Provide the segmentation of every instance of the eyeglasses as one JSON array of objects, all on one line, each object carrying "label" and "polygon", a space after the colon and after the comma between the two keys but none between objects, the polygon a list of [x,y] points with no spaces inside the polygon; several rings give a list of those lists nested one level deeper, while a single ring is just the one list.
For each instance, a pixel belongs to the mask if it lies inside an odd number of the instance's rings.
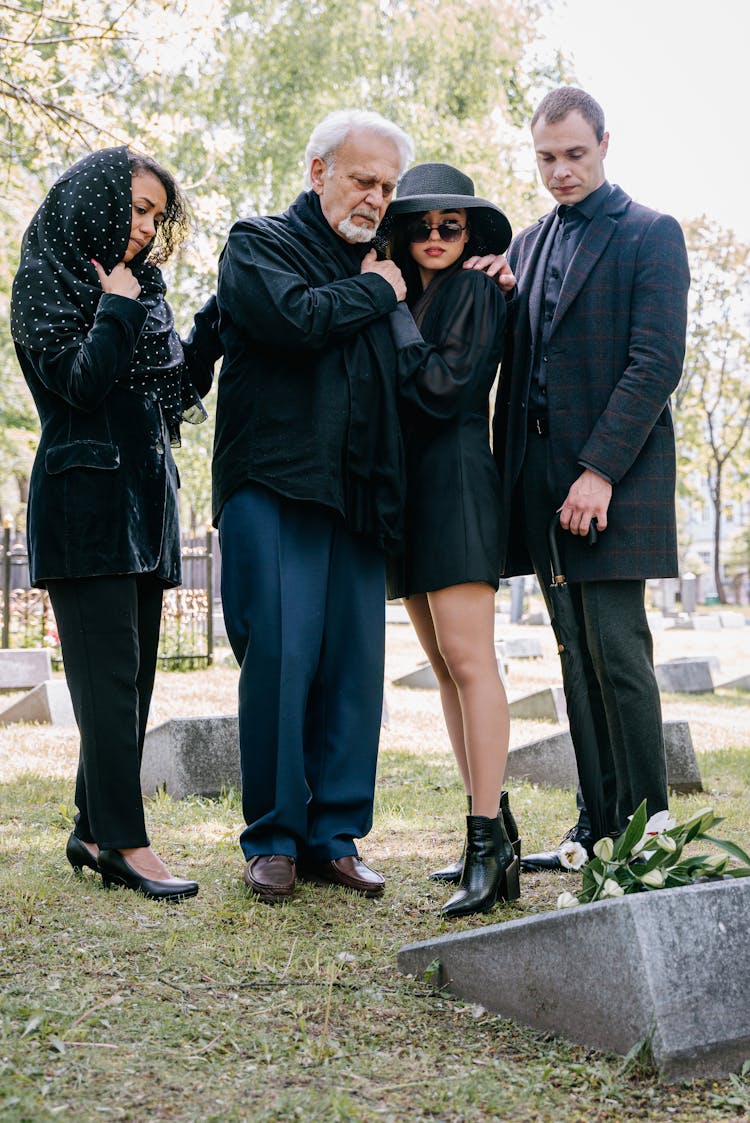
[{"label": "eyeglasses", "polygon": [[422,220],[413,223],[408,229],[408,238],[411,243],[423,243],[429,241],[432,230],[437,230],[441,240],[447,243],[459,241],[466,227],[455,220],[446,219],[436,224],[429,224]]}]

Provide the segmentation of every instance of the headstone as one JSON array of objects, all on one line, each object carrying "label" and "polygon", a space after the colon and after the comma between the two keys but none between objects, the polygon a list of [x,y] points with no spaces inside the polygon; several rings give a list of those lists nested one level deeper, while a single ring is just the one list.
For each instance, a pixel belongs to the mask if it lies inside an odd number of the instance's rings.
[{"label": "headstone", "polygon": [[567,721],[567,713],[564,692],[562,686],[555,686],[542,689],[509,702],[510,719],[535,720],[541,720],[553,722]]},{"label": "headstone", "polygon": [[655,665],[656,678],[660,691],[674,693],[703,693],[712,692],[714,688],[709,660],[701,658],[682,658]]},{"label": "headstone", "polygon": [[[513,747],[509,751],[505,775],[506,779],[565,789],[575,789],[579,783],[575,754],[569,729],[544,738]],[[694,751],[688,721],[670,720],[663,723],[668,783],[672,790],[682,793],[702,791],[702,780]]]},{"label": "headstone", "polygon": [[76,722],[69,691],[65,681],[52,679],[33,688],[0,712],[0,724],[4,725],[16,722],[32,722],[57,726],[75,726]]},{"label": "headstone", "polygon": [[695,630],[706,631],[720,630],[722,625],[718,614],[697,614],[693,616],[693,625]]},{"label": "headstone", "polygon": [[743,613],[734,611],[723,611],[718,613],[719,620],[722,628],[741,628],[745,626],[745,617]]},{"label": "headstone", "polygon": [[[416,669],[394,680],[392,685],[420,689],[438,689],[438,683],[437,678],[429,662],[423,662]],[[502,655],[498,653],[497,660],[498,671],[502,681],[506,685],[506,669]],[[496,644],[496,651],[500,645]]]},{"label": "headstone", "polygon": [[703,791],[702,780],[692,740],[689,723],[681,720],[668,720],[663,723],[668,784],[673,791],[684,794]]},{"label": "headstone", "polygon": [[745,675],[717,685],[717,689],[732,689],[742,691],[746,691],[750,690],[750,675]]},{"label": "headstone", "polygon": [[522,575],[511,577],[509,582],[511,591],[510,614],[510,623],[518,623],[522,620],[525,596],[525,577]]},{"label": "headstone", "polygon": [[402,603],[398,602],[387,603],[385,607],[385,619],[386,623],[405,624],[410,624],[410,619],[406,609]]},{"label": "headstone", "polygon": [[688,613],[694,613],[697,602],[697,579],[695,574],[687,571],[682,577],[680,585],[680,599],[683,610]]},{"label": "headstone", "polygon": [[546,609],[537,610],[527,613],[522,622],[523,624],[532,626],[549,625],[550,623],[550,616]]},{"label": "headstone", "polygon": [[145,795],[152,795],[162,786],[172,798],[179,799],[194,795],[215,797],[226,787],[239,788],[241,783],[240,770],[238,720],[236,716],[215,716],[206,718],[172,719],[155,727],[146,734],[141,770],[141,786]]},{"label": "headstone", "polygon": [[750,879],[736,879],[642,893],[498,924],[405,946],[398,953],[399,969],[421,979],[426,973],[435,986],[511,1020],[604,1051],[624,1054],[649,1038],[660,1078],[667,1082],[723,1077],[740,1069],[750,1054],[750,944],[747,938],[747,918],[750,908]]},{"label": "headstone", "polygon": [[0,649],[0,692],[8,692],[31,689],[43,682],[50,680],[52,676],[50,653],[48,649],[14,649]]},{"label": "headstone", "polygon": [[528,637],[518,637],[503,639],[495,646],[500,648],[500,652],[507,658],[526,659],[535,658],[543,658],[544,653],[542,643],[537,637],[530,636]]}]

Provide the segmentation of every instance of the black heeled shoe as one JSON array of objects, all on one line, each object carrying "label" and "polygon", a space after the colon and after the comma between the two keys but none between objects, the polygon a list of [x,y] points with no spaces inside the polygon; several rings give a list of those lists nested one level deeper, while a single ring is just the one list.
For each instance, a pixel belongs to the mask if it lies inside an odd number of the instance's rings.
[{"label": "black heeled shoe", "polygon": [[498,900],[512,901],[520,898],[519,860],[507,835],[501,816],[494,818],[469,815],[467,819],[466,857],[463,872],[458,890],[441,909],[442,915],[449,919],[485,912],[492,908]]},{"label": "black heeled shoe", "polygon": [[[521,860],[521,841],[515,819],[509,805],[509,794],[507,790],[501,791],[499,815],[502,819],[508,838],[518,859]],[[440,882],[459,884],[464,865],[466,851],[464,843],[464,849],[458,862],[428,874],[429,879]],[[468,811],[471,815],[472,805],[472,796],[467,796]]]},{"label": "black heeled shoe", "polygon": [[71,832],[66,845],[66,857],[75,873],[82,874],[82,867],[87,867],[98,873],[99,869],[97,858],[94,857],[84,842]]},{"label": "black heeled shoe", "polygon": [[126,860],[118,850],[111,849],[99,851],[99,867],[105,887],[120,885],[139,892],[149,899],[179,902],[197,895],[199,887],[197,882],[175,878],[163,880],[153,880],[140,875]]}]

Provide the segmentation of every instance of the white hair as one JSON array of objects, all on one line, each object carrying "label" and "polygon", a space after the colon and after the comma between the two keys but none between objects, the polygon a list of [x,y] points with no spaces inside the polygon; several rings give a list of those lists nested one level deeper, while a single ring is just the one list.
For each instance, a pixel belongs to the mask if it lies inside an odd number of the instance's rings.
[{"label": "white hair", "polygon": [[309,189],[312,185],[310,174],[312,159],[319,158],[327,165],[328,175],[332,174],[335,154],[352,130],[357,129],[367,130],[392,141],[399,153],[399,178],[414,159],[414,146],[411,137],[401,128],[375,111],[353,110],[337,110],[325,117],[313,130],[305,151],[305,165],[304,186]]}]

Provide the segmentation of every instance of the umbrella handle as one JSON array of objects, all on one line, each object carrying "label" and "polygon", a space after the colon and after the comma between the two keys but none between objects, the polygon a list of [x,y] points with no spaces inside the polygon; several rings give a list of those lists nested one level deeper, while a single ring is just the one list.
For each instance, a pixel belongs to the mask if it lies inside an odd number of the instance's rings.
[{"label": "umbrella handle", "polygon": [[[558,546],[558,530],[560,526],[560,512],[556,511],[551,519],[548,530],[548,541],[551,567],[552,585],[566,584],[566,579],[561,564]],[[598,530],[597,521],[594,517],[590,523],[586,538],[589,546],[595,545],[598,539]]]}]

